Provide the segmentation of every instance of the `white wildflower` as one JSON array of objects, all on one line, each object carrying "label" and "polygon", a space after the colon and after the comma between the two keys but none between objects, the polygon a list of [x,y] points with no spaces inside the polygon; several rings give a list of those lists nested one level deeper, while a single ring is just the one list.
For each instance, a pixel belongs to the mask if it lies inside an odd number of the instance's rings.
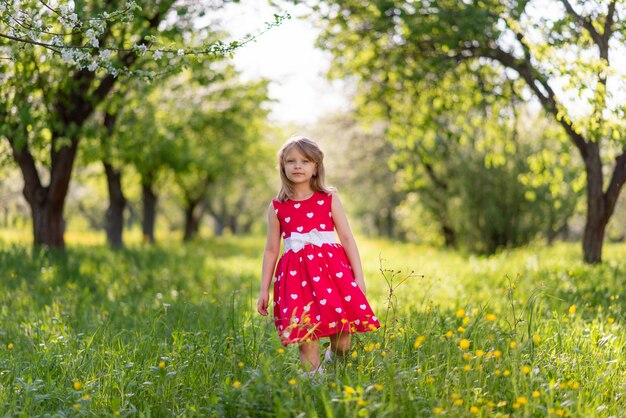
[{"label": "white wildflower", "polygon": [[163,56],[163,52],[160,50],[156,50],[153,55],[153,57],[155,61],[161,59]]}]

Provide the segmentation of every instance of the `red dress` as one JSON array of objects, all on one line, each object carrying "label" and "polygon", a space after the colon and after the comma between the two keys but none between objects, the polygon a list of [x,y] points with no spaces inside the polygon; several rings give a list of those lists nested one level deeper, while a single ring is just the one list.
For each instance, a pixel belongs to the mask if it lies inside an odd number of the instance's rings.
[{"label": "red dress", "polygon": [[336,242],[331,210],[332,206],[332,195],[316,192],[310,198],[301,201],[287,200],[283,203],[273,199],[273,206],[280,224],[281,235],[284,240],[285,250],[277,264],[274,279],[274,310],[275,324],[283,345],[302,342],[341,333],[365,332],[378,329],[380,325],[363,293],[355,281],[352,270],[342,245]]}]

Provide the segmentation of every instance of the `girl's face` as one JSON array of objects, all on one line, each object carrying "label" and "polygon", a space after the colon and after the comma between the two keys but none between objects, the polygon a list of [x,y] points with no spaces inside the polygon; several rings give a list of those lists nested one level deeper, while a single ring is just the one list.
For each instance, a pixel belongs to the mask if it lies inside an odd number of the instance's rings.
[{"label": "girl's face", "polygon": [[309,183],[311,178],[316,175],[317,167],[317,163],[309,159],[300,152],[297,147],[292,147],[286,154],[284,158],[284,170],[287,177],[293,184],[298,184]]}]

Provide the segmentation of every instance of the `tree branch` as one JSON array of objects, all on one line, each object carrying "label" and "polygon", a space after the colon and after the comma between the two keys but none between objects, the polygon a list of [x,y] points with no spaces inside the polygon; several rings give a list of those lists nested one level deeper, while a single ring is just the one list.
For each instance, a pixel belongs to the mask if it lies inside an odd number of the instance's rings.
[{"label": "tree branch", "polygon": [[617,157],[616,157],[614,170],[606,192],[605,197],[607,216],[610,217],[613,212],[622,188],[626,182],[626,149]]},{"label": "tree branch", "polygon": [[578,21],[580,25],[586,29],[590,34],[595,43],[600,47],[601,47],[603,41],[601,36],[594,27],[591,22],[580,15],[575,11],[568,0],[561,0],[566,9],[568,13]]}]

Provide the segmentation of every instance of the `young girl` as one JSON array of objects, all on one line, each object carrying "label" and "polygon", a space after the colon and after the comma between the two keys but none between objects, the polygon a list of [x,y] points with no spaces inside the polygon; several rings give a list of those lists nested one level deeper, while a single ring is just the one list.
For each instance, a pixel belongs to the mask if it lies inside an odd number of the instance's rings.
[{"label": "young girl", "polygon": [[[365,284],[358,249],[339,199],[333,189],[325,185],[323,158],[323,153],[314,141],[304,137],[293,137],[284,144],[278,155],[282,186],[277,198],[272,201],[268,209],[268,230],[262,268],[262,277],[257,309],[261,315],[267,316],[270,282],[274,281],[274,309],[275,325],[283,345],[298,343],[301,362],[308,372],[317,373],[322,371],[318,339],[329,336],[331,345],[325,354],[326,361],[331,362],[334,354],[341,356],[349,352],[352,333],[376,330],[380,325],[365,297]],[[277,263],[281,236],[284,240],[285,251]],[[335,229],[341,244],[336,242]]]}]

